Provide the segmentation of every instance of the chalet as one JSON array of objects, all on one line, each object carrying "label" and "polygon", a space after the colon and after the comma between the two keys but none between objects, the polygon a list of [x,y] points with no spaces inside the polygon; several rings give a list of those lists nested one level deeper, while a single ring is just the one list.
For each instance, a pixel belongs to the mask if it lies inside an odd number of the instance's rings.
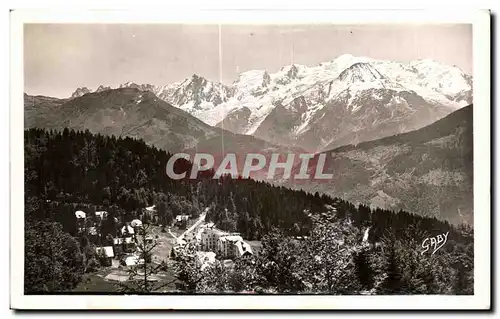
[{"label": "chalet", "polygon": [[135,229],[139,227],[142,227],[143,224],[141,220],[137,219],[135,219],[130,222],[130,226],[134,228]]},{"label": "chalet", "polygon": [[149,222],[154,224],[158,224],[159,220],[159,218],[156,207],[155,205],[151,206],[150,206],[143,209],[142,214],[142,219],[145,221],[149,221]]},{"label": "chalet", "polygon": [[108,261],[109,265],[111,265],[112,261],[112,260],[115,256],[113,247],[111,246],[105,246],[103,247],[96,247],[96,253],[101,256],[102,254]]}]

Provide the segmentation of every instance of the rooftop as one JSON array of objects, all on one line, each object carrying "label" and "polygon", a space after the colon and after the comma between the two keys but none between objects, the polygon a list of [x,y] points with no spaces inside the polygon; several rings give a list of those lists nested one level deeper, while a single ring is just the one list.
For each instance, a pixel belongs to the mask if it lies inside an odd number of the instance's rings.
[{"label": "rooftop", "polygon": [[121,230],[121,233],[124,234],[127,232],[130,234],[134,234],[134,228],[130,226],[126,225],[127,226],[123,226]]},{"label": "rooftop", "polygon": [[236,242],[243,241],[243,238],[241,236],[229,235],[228,236],[224,236],[220,238],[218,238],[222,241],[232,241]]}]

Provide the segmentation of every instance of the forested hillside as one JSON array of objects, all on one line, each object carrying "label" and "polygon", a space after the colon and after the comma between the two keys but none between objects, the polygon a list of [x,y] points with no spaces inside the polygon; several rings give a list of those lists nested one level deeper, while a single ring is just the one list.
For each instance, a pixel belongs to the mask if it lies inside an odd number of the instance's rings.
[{"label": "forested hillside", "polygon": [[[51,286],[39,281],[40,267],[54,274],[54,265],[29,250],[34,247],[59,247],[61,259],[57,259],[61,277],[70,274],[75,278],[64,282],[78,281],[78,274],[84,270],[78,254],[83,254],[84,244],[80,241],[61,241],[61,237],[45,236],[49,232],[66,232],[71,239],[75,234],[75,211],[80,208],[105,209],[125,223],[137,217],[144,207],[155,204],[164,208],[160,212],[165,223],[177,213],[197,214],[205,207],[210,207],[207,218],[215,222],[220,228],[230,231],[239,231],[246,240],[269,238],[269,233],[279,231],[277,252],[268,256],[274,258],[280,255],[281,241],[300,236],[315,238],[318,228],[314,224],[314,217],[323,214],[335,216],[337,221],[327,232],[343,231],[346,222],[357,234],[370,227],[369,242],[377,242],[384,238],[394,238],[394,241],[412,237],[418,246],[425,237],[448,232],[448,252],[458,258],[462,254],[473,257],[471,229],[464,227],[457,228],[434,218],[426,218],[405,212],[396,212],[353,205],[338,198],[288,189],[253,180],[228,178],[212,179],[212,172],[206,172],[196,180],[171,180],[166,176],[165,167],[171,154],[147,145],[142,141],[129,138],[119,138],[66,129],[62,132],[55,132],[38,129],[30,129],[25,132],[26,245],[31,248],[26,252],[26,269],[33,269],[26,273],[27,282],[33,284],[33,291],[62,291],[71,287]],[[190,162],[177,161],[175,169],[178,173],[190,169]],[[397,251],[402,254],[420,249],[416,244]],[[361,241],[361,236],[355,236],[354,240]],[[46,250],[47,255],[54,254],[51,250]],[[468,265],[468,274],[473,269]],[[39,223],[50,223],[42,227]]]},{"label": "forested hillside", "polygon": [[[301,188],[307,191],[325,193],[333,196],[341,194],[344,199],[356,203],[393,210],[405,210],[421,215],[443,219],[456,224],[464,223],[473,224],[473,106],[469,105],[454,112],[440,120],[421,129],[355,145],[346,145],[323,153],[326,158],[324,172],[333,173],[333,178],[326,180],[308,180],[303,183],[298,179],[296,186],[291,180],[284,181],[284,186]],[[293,172],[298,172],[301,166],[298,162]],[[310,169],[311,176],[314,171]],[[317,157],[311,161],[317,161]]]}]

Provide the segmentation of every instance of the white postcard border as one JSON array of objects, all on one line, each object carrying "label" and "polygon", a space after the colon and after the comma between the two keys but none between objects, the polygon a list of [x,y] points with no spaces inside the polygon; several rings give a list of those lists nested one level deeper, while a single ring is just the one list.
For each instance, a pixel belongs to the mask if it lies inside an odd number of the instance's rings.
[{"label": "white postcard border", "polygon": [[[325,10],[297,11],[174,11],[158,11],[152,10],[108,11],[58,10],[54,11],[18,10],[11,11],[11,44],[10,147],[11,159],[10,220],[11,308],[22,309],[357,309],[488,309],[491,305],[490,285],[491,279],[491,240],[490,173],[490,19],[488,10],[472,11],[426,11],[422,10],[334,11]],[[274,24],[331,23],[336,24],[377,23],[382,24],[405,23],[473,23],[473,34],[474,150],[474,228],[475,232],[474,249],[474,296],[333,296],[319,295],[315,296],[285,295],[260,296],[250,295],[153,295],[131,296],[81,295],[23,295],[24,237],[24,205],[23,96],[24,90],[23,67],[23,23],[110,23],[175,23]]]}]

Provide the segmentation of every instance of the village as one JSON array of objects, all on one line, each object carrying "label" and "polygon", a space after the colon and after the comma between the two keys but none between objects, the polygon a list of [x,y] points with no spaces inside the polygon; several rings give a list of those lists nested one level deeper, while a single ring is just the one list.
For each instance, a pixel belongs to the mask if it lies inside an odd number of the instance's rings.
[{"label": "village", "polygon": [[[129,269],[145,263],[164,264],[168,266],[172,266],[177,256],[183,252],[194,254],[201,271],[217,261],[222,263],[226,267],[231,267],[234,259],[253,254],[252,246],[237,233],[231,233],[218,229],[214,223],[205,221],[209,208],[205,209],[196,219],[189,215],[176,215],[171,225],[160,225],[155,205],[144,208],[137,218],[129,222],[121,223],[115,216],[113,223],[118,226],[111,237],[109,233],[103,238],[100,231],[102,224],[110,217],[107,211],[97,211],[93,214],[88,214],[80,210],[75,212],[79,233],[86,236],[95,247],[96,254],[101,257],[101,268],[93,278],[111,283],[127,282],[130,278]],[[151,260],[144,260],[140,247],[143,240],[146,245],[155,243]],[[160,271],[159,273],[151,276],[150,281],[165,281],[172,278],[173,274],[166,271]],[[146,236],[140,231],[147,228],[149,232]],[[146,224],[142,221],[151,221]]]}]

